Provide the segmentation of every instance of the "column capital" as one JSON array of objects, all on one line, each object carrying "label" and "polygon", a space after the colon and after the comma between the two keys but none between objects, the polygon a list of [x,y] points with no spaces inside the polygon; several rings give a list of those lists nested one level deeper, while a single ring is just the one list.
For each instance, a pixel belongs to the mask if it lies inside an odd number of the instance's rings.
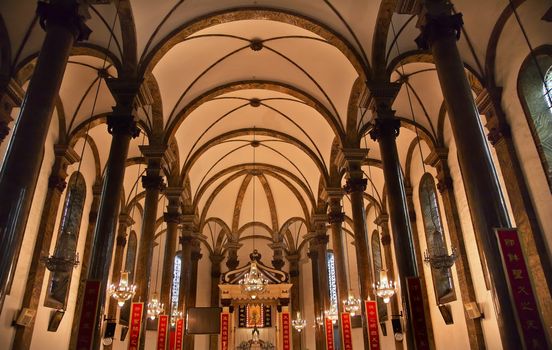
[{"label": "column capital", "polygon": [[87,2],[69,1],[52,1],[48,3],[39,0],[36,11],[39,18],[40,25],[45,31],[50,24],[55,24],[63,26],[72,31],[77,41],[87,40],[92,31],[85,23],[86,19],[90,18]]},{"label": "column capital", "polygon": [[343,189],[340,187],[328,187],[323,190],[323,193],[326,198],[330,201],[338,201],[338,202],[342,200],[344,193]]},{"label": "column capital", "polygon": [[367,81],[368,97],[368,108],[378,113],[382,113],[386,114],[390,112],[392,113],[391,108],[392,104],[399,92],[401,87],[401,83],[397,83],[374,81]]},{"label": "column capital", "polygon": [[386,246],[390,245],[391,241],[391,238],[389,233],[382,233],[381,236],[381,241],[382,245]]},{"label": "column capital", "polygon": [[64,191],[67,185],[67,182],[65,181],[65,177],[62,176],[58,174],[53,174],[49,176],[48,181],[48,188],[52,189],[56,189],[60,192]]},{"label": "column capital", "polygon": [[126,237],[126,233],[121,232],[117,235],[116,242],[117,246],[125,247],[124,246],[126,245],[127,241]]},{"label": "column capital", "polygon": [[54,147],[55,162],[52,168],[52,177],[58,176],[64,181],[68,175],[67,172],[67,168],[68,166],[77,162],[81,159],[72,147],[67,145],[61,144],[55,144]]},{"label": "column capital", "polygon": [[332,224],[336,224],[343,223],[345,220],[345,213],[341,211],[337,212],[330,211],[330,213],[328,213],[328,223]]},{"label": "column capital", "polygon": [[504,121],[499,121],[498,117],[492,116],[487,118],[487,122],[485,126],[489,131],[487,135],[487,138],[492,145],[495,146],[506,138],[511,138],[511,129],[508,123]]},{"label": "column capital", "polygon": [[164,190],[164,193],[170,203],[171,201],[180,203],[181,197],[184,190],[184,188],[182,187],[172,186],[168,185]]},{"label": "column capital", "polygon": [[164,186],[164,184],[163,177],[158,175],[146,175],[142,176],[142,185],[146,190],[155,189],[162,190]]},{"label": "column capital", "polygon": [[383,137],[391,137],[395,138],[399,135],[400,129],[400,120],[394,117],[394,112],[392,117],[383,117],[379,116],[375,118],[373,126],[369,133],[372,140],[376,141]]},{"label": "column capital", "polygon": [[122,224],[126,225],[127,227],[133,224],[134,222],[134,221],[130,215],[126,213],[120,213],[119,216],[119,223]]},{"label": "column capital", "polygon": [[140,129],[138,128],[133,116],[129,115],[125,116],[115,115],[108,115],[107,118],[108,132],[113,135],[129,135],[133,138],[138,137],[140,133]]},{"label": "column capital", "polygon": [[215,265],[220,265],[220,264],[224,259],[224,255],[220,253],[213,253],[209,255],[209,258],[212,264]]},{"label": "column capital", "polygon": [[378,215],[374,221],[375,224],[379,226],[387,225],[389,219],[389,215],[386,213],[382,213]]},{"label": "column capital", "polygon": [[367,179],[365,178],[348,178],[346,182],[344,189],[348,194],[355,192],[361,192],[361,193],[365,191],[367,187]]},{"label": "column capital", "polygon": [[178,224],[182,222],[181,214],[177,212],[164,212],[163,217],[164,221],[167,223],[173,223]]},{"label": "column capital", "polygon": [[425,50],[429,49],[433,42],[441,38],[452,37],[459,41],[463,22],[461,13],[451,14],[452,6],[449,2],[441,1],[425,1],[425,4],[419,17],[417,25],[421,31],[420,35],[414,40],[420,49]]},{"label": "column capital", "polygon": [[339,166],[337,167],[347,169],[350,175],[353,173],[358,173],[362,174],[361,167],[362,164],[365,160],[368,155],[369,150],[364,148],[340,148],[336,156],[336,164]]}]

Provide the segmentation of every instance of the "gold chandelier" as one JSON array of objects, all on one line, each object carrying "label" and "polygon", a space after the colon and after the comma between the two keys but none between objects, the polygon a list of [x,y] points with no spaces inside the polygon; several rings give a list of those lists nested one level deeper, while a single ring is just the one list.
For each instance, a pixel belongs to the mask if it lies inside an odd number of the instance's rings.
[{"label": "gold chandelier", "polygon": [[297,311],[297,315],[296,319],[292,320],[292,326],[299,332],[300,332],[306,327],[307,323],[307,321],[306,320],[301,318],[300,313],[301,312]]},{"label": "gold chandelier", "polygon": [[375,293],[377,296],[383,299],[384,303],[389,303],[390,299],[395,293],[396,287],[394,282],[388,279],[386,270],[381,270],[380,275],[380,280],[374,285]]},{"label": "gold chandelier", "polygon": [[348,298],[345,300],[343,300],[344,308],[345,312],[350,313],[352,317],[353,316],[354,316],[359,312],[361,304],[361,300],[359,298],[355,298],[352,294],[352,290],[351,292],[350,290]]},{"label": "gold chandelier", "polygon": [[117,300],[119,308],[122,307],[126,301],[130,299],[135,295],[136,289],[136,285],[132,284],[129,285],[128,276],[129,273],[126,271],[121,272],[121,277],[119,282],[117,285],[113,284],[110,285],[108,292],[113,298]]},{"label": "gold chandelier", "polygon": [[160,302],[157,296],[157,293],[153,293],[152,300],[148,303],[147,308],[147,314],[150,319],[153,320],[157,317],[164,312],[164,304]]},{"label": "gold chandelier", "polygon": [[330,308],[324,312],[326,318],[330,319],[334,325],[336,323],[338,319],[338,309],[336,304],[334,303],[333,302],[330,306]]},{"label": "gold chandelier", "polygon": [[[268,283],[268,279],[264,278],[262,274],[258,269],[256,262],[252,259],[249,271],[245,274],[243,278],[239,280],[239,284],[243,292],[248,294],[252,299],[256,299],[258,294],[260,294],[264,292]],[[255,249],[254,254],[257,252]]]}]

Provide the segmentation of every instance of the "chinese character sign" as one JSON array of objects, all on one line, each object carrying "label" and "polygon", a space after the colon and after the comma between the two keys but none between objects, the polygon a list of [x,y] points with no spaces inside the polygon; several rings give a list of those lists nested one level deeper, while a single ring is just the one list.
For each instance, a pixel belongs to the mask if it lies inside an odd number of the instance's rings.
[{"label": "chinese character sign", "polygon": [[139,344],[141,333],[142,320],[144,303],[132,303],[131,308],[129,336],[129,343],[128,350],[139,350]]},{"label": "chinese character sign", "polygon": [[342,313],[341,316],[342,333],[344,348],[344,350],[352,350],[353,348],[352,343],[351,322],[351,318],[349,313]]},{"label": "chinese character sign", "polygon": [[93,333],[96,319],[95,318],[98,301],[100,286],[100,281],[95,281],[88,280],[86,282],[83,299],[83,303],[79,325],[77,344],[77,349],[90,349],[92,345]]},{"label": "chinese character sign", "polygon": [[289,312],[285,311],[281,313],[282,331],[282,349],[285,350],[289,350],[292,348],[291,345],[291,326],[290,321],[291,323]]},{"label": "chinese character sign", "polygon": [[370,344],[370,349],[376,350],[380,350],[380,343],[378,325],[378,320],[377,305],[376,301],[371,301],[369,300],[365,302],[366,315],[367,321],[368,333]]},{"label": "chinese character sign", "polygon": [[168,323],[168,316],[166,315],[160,315],[158,319],[158,329],[157,346],[157,350],[165,350],[166,346],[167,339]]},{"label": "chinese character sign", "polygon": [[178,318],[176,322],[175,338],[175,349],[178,350],[182,350],[183,345],[184,327],[184,319],[182,318]]},{"label": "chinese character sign", "polygon": [[526,349],[546,349],[545,335],[544,328],[540,319],[535,297],[529,277],[527,268],[516,229],[496,229],[496,233],[498,238],[501,256],[516,311],[521,325],[522,336]]},{"label": "chinese character sign", "polygon": [[230,314],[226,312],[222,312],[221,315],[220,329],[221,333],[221,350],[229,350],[229,341],[230,319]]},{"label": "chinese character sign", "polygon": [[332,320],[328,318],[325,318],[326,341],[326,349],[329,350],[335,350],[334,343],[333,324]]},{"label": "chinese character sign", "polygon": [[407,277],[407,290],[410,303],[410,309],[413,332],[416,349],[425,350],[425,349],[429,350],[429,338],[425,321],[425,316],[423,302],[422,288],[420,278],[416,277]]}]

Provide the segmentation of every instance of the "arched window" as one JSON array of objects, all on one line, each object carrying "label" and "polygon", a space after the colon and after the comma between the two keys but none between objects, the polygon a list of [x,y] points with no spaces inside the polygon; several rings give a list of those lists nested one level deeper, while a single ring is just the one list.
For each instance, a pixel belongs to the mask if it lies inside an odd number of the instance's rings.
[{"label": "arched window", "polygon": [[[518,80],[518,93],[527,118],[528,123],[532,133],[550,188],[552,189],[552,48],[548,46],[535,51],[536,57],[528,56],[522,66]],[[535,57],[538,64],[538,67],[535,63]]]},{"label": "arched window", "polygon": [[[380,281],[380,272],[382,271],[383,265],[381,249],[380,238],[378,231],[374,230],[371,237],[372,258],[373,262],[374,274],[374,282]],[[380,322],[386,321],[388,318],[387,307],[385,303],[382,298],[377,298],[378,315]]]},{"label": "arched window", "polygon": [[[428,252],[431,256],[448,255],[445,238],[437,198],[434,181],[431,174],[427,173],[422,176],[420,184],[419,194]],[[438,304],[443,304],[451,301],[456,300],[451,270],[450,268],[438,269],[431,268],[435,293]]]},{"label": "arched window", "polygon": [[[53,255],[57,258],[66,259],[70,259],[75,257],[83,210],[86,194],[86,186],[84,177],[78,172],[74,172],[70,178],[63,208],[56,246]],[[45,300],[45,306],[65,310],[69,291],[73,268],[61,268],[51,272],[50,277],[48,291]]]}]

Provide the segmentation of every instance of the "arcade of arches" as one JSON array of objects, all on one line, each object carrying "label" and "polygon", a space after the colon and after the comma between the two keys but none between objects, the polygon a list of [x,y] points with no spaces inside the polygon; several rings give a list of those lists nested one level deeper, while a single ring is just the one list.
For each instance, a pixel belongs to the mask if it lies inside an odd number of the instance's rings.
[{"label": "arcade of arches", "polygon": [[[552,349],[552,5],[546,0],[306,0],[156,0],[65,0],[31,1],[3,0],[0,4],[0,345],[5,349],[173,349],[177,344],[184,349],[329,349],[374,349],[377,335],[380,349]],[[281,294],[276,300],[261,292],[257,299],[229,298],[229,290],[245,292],[225,277],[247,270],[253,250],[260,252],[259,270]],[[215,306],[230,318],[229,344],[218,334],[189,334],[191,320],[178,340],[174,325],[190,311],[204,312]],[[375,313],[366,309],[365,303],[350,322],[325,323],[328,310],[347,311],[343,303],[349,296],[375,302]],[[154,297],[160,300],[169,319],[166,345],[158,342],[160,318],[149,319],[145,310]],[[108,290],[125,278],[136,287],[134,296],[120,307]],[[375,290],[385,275],[396,283],[396,292],[386,304]],[[288,348],[283,324],[301,317],[307,326],[300,332],[290,327]],[[262,327],[248,328],[250,314],[261,315]],[[144,303],[144,313],[135,312],[133,303]]]}]

